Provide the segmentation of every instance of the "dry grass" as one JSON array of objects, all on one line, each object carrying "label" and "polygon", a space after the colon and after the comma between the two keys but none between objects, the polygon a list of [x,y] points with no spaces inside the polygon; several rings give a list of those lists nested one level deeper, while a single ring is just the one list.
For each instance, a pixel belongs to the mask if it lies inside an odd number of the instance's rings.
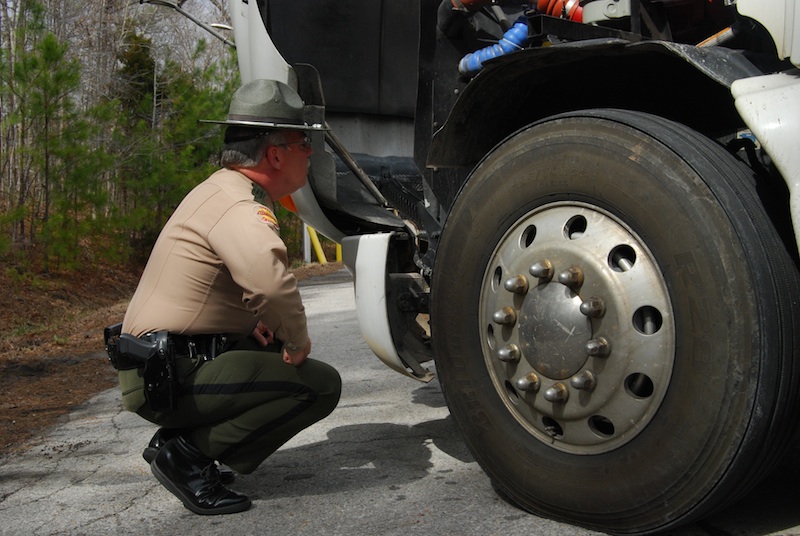
[{"label": "dry grass", "polygon": [[[0,440],[0,454],[12,452],[53,424],[63,415],[101,391],[117,385],[116,374],[108,362],[103,348],[102,331],[104,326],[121,320],[138,279],[138,275],[99,267],[78,273],[31,277],[22,277],[11,268],[0,274],[0,368]],[[311,264],[293,270],[299,280],[330,273],[340,269],[342,264],[330,263],[325,265]]]}]

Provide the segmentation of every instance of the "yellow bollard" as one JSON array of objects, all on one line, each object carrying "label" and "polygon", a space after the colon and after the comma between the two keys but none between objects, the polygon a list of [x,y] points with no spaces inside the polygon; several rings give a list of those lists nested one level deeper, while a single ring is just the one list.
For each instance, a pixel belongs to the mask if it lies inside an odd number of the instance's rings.
[{"label": "yellow bollard", "polygon": [[341,244],[337,243],[336,242],[335,251],[335,258],[336,262],[342,262],[342,248]]},{"label": "yellow bollard", "polygon": [[307,227],[307,228],[311,242],[315,252],[320,264],[326,264],[327,260],[324,252],[321,245],[318,235],[315,230],[311,226]]}]

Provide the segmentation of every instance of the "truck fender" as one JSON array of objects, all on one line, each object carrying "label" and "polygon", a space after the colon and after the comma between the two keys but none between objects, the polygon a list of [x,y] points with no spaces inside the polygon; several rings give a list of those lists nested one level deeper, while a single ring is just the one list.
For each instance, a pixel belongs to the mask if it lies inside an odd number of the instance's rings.
[{"label": "truck fender", "polygon": [[512,133],[546,117],[579,109],[612,108],[641,111],[676,121],[703,133],[735,129],[742,124],[730,94],[730,86],[734,80],[780,70],[758,67],[739,51],[717,47],[704,48],[663,41],[630,42],[615,38],[603,38],[556,46],[527,49],[487,62],[483,70],[464,88],[441,128],[434,134],[427,157],[427,165],[433,167],[472,167],[494,147]]},{"label": "truck fender", "polygon": [[[371,349],[379,359],[392,369],[402,374],[423,382],[428,382],[434,378],[433,373],[421,366],[403,342],[407,330],[403,329],[396,313],[398,306],[397,293],[394,286],[390,284],[391,277],[388,262],[394,233],[379,233],[347,237],[342,240],[343,261],[354,276],[356,310],[362,335]],[[401,274],[411,278],[414,274]]]},{"label": "truck fender", "polygon": [[[755,137],[768,153],[774,164],[785,180],[790,193],[790,211],[794,229],[800,228],[800,153],[796,150],[800,138],[800,70],[795,69],[787,72],[738,80],[733,83],[731,88],[737,110]],[[800,239],[795,232],[796,240]]]}]

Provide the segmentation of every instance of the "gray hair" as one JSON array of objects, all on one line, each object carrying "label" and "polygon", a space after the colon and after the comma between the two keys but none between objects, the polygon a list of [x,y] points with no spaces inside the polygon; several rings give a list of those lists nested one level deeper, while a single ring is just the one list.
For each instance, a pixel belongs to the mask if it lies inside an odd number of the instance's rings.
[{"label": "gray hair", "polygon": [[220,162],[223,167],[253,167],[257,165],[267,147],[281,145],[286,143],[286,138],[283,132],[263,130],[252,136],[252,129],[228,126],[225,136],[225,142],[220,157]]}]

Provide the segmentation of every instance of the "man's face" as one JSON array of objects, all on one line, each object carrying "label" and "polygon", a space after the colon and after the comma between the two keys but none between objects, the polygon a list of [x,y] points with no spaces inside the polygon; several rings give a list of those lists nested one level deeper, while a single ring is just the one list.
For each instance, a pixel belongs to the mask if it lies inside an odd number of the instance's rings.
[{"label": "man's face", "polygon": [[303,132],[299,131],[285,131],[284,136],[287,142],[277,146],[283,153],[285,164],[283,170],[287,188],[291,186],[293,192],[305,185],[307,177],[309,162],[309,158],[313,152],[309,140]]}]

